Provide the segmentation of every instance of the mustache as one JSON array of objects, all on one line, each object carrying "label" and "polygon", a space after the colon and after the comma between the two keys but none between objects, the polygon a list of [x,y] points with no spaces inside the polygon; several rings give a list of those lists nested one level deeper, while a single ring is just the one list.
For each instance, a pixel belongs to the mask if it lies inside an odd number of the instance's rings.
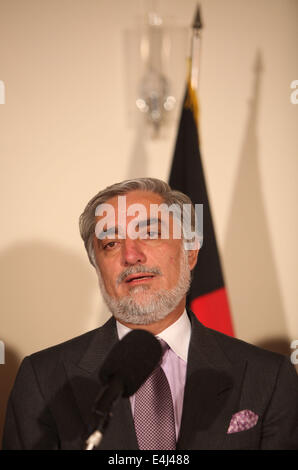
[{"label": "mustache", "polygon": [[132,266],[126,269],[117,277],[116,281],[116,285],[119,286],[119,284],[125,280],[127,276],[135,274],[143,273],[147,273],[159,275],[162,275],[162,271],[157,267],[148,267],[140,265],[136,266]]}]

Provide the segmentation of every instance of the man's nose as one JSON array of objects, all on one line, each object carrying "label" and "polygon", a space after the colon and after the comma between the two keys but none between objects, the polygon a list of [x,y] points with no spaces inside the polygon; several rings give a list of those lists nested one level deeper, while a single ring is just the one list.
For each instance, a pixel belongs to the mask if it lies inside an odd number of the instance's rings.
[{"label": "man's nose", "polygon": [[135,239],[127,238],[123,240],[122,249],[122,264],[125,266],[137,264],[139,263],[142,264],[146,262],[146,256],[143,250],[139,239]]}]

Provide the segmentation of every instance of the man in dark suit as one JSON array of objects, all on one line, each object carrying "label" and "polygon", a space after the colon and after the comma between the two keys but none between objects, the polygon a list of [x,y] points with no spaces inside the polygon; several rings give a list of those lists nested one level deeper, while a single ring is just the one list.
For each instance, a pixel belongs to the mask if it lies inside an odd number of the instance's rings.
[{"label": "man in dark suit", "polygon": [[[80,229],[90,261],[96,270],[103,296],[113,316],[102,327],[64,343],[24,358],[8,403],[3,445],[3,449],[81,449],[94,424],[92,406],[101,386],[98,373],[108,353],[119,340],[133,328],[145,329],[161,339],[168,346],[161,365],[171,392],[175,426],[176,449],[298,449],[298,379],[294,368],[287,358],[261,349],[204,327],[191,312],[185,310],[186,293],[189,287],[191,272],[197,261],[198,245],[186,242],[190,235],[194,235],[195,215],[193,208],[191,214],[191,227],[185,228],[188,216],[181,219],[181,238],[177,237],[177,215],[184,213],[181,209],[191,202],[186,196],[170,189],[166,183],[153,179],[138,179],[116,184],[99,193],[89,202],[80,218]],[[142,449],[135,425],[136,395],[130,398],[121,398],[113,410],[113,415],[101,441],[100,449]],[[163,216],[174,203],[176,210],[168,218]],[[153,217],[151,210],[160,207]],[[158,441],[164,437],[160,431]]]}]

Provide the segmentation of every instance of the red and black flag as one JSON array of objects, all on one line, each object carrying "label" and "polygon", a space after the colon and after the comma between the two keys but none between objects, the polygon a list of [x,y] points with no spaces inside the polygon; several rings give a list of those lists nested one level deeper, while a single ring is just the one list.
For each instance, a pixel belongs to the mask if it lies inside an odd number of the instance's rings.
[{"label": "red and black flag", "polygon": [[171,188],[181,191],[189,196],[194,204],[203,204],[203,244],[199,252],[198,261],[193,274],[193,279],[187,300],[188,306],[203,324],[233,337],[233,329],[227,294],[225,288],[224,281],[212,218],[199,146],[198,124],[197,120],[198,108],[196,94],[189,81],[184,100],[169,181]]}]

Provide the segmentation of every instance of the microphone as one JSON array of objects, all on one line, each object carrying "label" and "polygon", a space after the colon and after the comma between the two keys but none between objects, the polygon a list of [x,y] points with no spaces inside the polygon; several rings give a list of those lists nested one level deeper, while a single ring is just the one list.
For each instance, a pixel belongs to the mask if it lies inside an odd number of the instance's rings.
[{"label": "microphone", "polygon": [[103,386],[101,391],[95,401],[94,412],[98,417],[98,424],[95,430],[89,437],[86,442],[85,450],[91,450],[99,445],[112,413],[111,411],[116,402],[121,396],[128,397],[134,394],[155,368],[158,364],[162,355],[162,349],[160,343],[152,334],[147,331],[138,329],[134,329],[113,347],[105,360],[103,365],[99,373],[99,377]]}]

